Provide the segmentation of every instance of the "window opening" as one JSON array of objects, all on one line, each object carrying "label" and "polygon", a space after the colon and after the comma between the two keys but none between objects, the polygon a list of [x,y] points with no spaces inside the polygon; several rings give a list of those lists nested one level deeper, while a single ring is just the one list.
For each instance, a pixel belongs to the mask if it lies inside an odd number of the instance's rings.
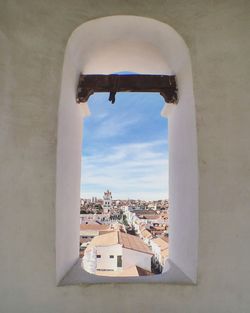
[{"label": "window opening", "polygon": [[117,267],[122,267],[122,256],[117,256]]},{"label": "window opening", "polygon": [[[164,265],[168,257],[168,147],[166,138],[167,130],[167,120],[159,115],[165,103],[164,98],[155,92],[134,93],[118,93],[115,106],[108,102],[107,93],[99,93],[90,98],[88,103],[91,111],[91,116],[85,119],[83,133],[83,157],[81,191],[81,237],[89,232],[87,242],[80,245],[80,255],[82,259],[82,267],[85,271],[98,275],[106,276],[108,271],[112,270],[112,276],[145,276],[162,273]],[[96,259],[102,257],[95,252],[100,249],[103,253],[103,258],[96,263]],[[116,265],[112,260],[116,254],[117,261]],[[93,86],[91,86],[89,93],[93,93]],[[88,219],[88,225],[84,222]]]}]

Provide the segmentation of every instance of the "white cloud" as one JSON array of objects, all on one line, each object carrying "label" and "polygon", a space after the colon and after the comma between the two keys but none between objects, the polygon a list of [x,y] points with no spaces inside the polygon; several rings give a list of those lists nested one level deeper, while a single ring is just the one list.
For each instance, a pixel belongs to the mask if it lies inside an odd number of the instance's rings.
[{"label": "white cloud", "polygon": [[118,134],[121,135],[125,133],[131,125],[136,125],[139,121],[139,117],[136,116],[132,117],[130,115],[126,114],[121,114],[118,116],[115,114],[107,118],[107,115],[104,115],[104,117],[101,117],[100,120],[99,124],[95,129],[94,137],[98,139],[103,138],[107,138],[117,136]]},{"label": "white cloud", "polygon": [[108,155],[102,151],[93,156],[84,157],[82,169],[82,185],[86,183],[84,190],[83,196],[88,197],[96,195],[100,197],[106,188],[110,188],[113,192],[114,198],[128,198],[159,199],[168,197],[168,162],[167,155],[166,142],[162,141],[154,141],[152,142],[146,142],[138,144],[133,143],[116,145],[110,150]]}]

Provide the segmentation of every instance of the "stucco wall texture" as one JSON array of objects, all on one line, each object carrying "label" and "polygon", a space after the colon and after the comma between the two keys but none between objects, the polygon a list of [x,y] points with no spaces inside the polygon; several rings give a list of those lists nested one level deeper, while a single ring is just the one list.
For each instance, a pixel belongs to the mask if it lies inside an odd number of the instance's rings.
[{"label": "stucco wall texture", "polygon": [[[249,248],[250,236],[250,143],[249,139],[250,109],[249,81],[250,71],[250,43],[249,39],[250,19],[250,2],[241,0],[217,1],[167,1],[129,1],[45,0],[41,1],[25,0],[0,0],[0,225],[0,313],[46,313],[153,312],[184,313],[207,312],[245,313],[250,311],[250,252]],[[192,61],[197,118],[199,173],[199,260],[197,285],[189,286],[156,284],[148,285],[92,285],[57,287],[55,281],[56,277],[55,260],[55,196],[57,125],[57,118],[63,58],[67,40],[74,29],[86,21],[104,16],[129,14],[155,18],[172,26],[185,40],[189,48]]]}]

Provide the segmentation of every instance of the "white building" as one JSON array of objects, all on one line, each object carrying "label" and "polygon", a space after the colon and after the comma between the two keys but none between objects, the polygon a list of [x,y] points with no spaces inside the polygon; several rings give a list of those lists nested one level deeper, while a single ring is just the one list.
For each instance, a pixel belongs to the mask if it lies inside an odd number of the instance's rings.
[{"label": "white building", "polygon": [[146,229],[145,224],[141,224],[140,226],[139,224],[139,232],[138,234],[139,236],[144,242],[146,244],[149,246],[150,246],[150,242],[153,238],[152,234]]},{"label": "white building", "polygon": [[112,195],[111,191],[107,190],[108,191],[104,192],[103,201],[103,212],[105,213],[109,213],[112,207]]},{"label": "white building", "polygon": [[95,213],[94,214],[88,213],[90,214],[80,214],[80,224],[86,224],[98,222],[103,224],[107,222],[109,223],[110,221],[110,213],[103,213],[99,214]]},{"label": "white building", "polygon": [[118,231],[113,232],[95,237],[90,243],[85,251],[85,254],[83,258],[82,265],[85,270],[96,275],[128,276],[151,275],[151,259],[153,255],[152,251],[148,247],[140,238]]},{"label": "white building", "polygon": [[162,269],[168,257],[168,242],[165,240],[161,238],[155,238],[150,241],[152,252],[153,250],[154,255],[154,259]]}]

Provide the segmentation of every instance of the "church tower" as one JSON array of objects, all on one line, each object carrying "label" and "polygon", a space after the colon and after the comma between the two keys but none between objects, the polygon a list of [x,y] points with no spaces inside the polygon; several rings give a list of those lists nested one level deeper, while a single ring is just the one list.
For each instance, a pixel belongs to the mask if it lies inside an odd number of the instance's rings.
[{"label": "church tower", "polygon": [[103,213],[109,213],[111,209],[112,205],[112,195],[111,191],[107,190],[108,191],[104,192],[103,201]]}]

